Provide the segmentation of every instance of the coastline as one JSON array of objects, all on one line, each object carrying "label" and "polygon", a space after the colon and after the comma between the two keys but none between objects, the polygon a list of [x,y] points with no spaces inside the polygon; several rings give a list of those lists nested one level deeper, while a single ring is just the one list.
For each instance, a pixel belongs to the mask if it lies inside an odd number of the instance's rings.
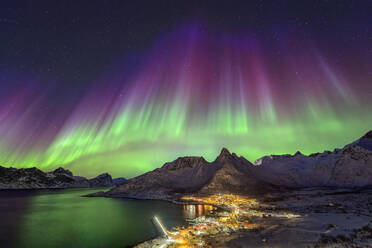
[{"label": "coastline", "polygon": [[372,241],[372,210],[369,209],[372,204],[372,189],[357,189],[359,190],[342,189],[313,188],[271,193],[252,198],[242,195],[225,194],[199,197],[195,196],[185,197],[173,202],[177,204],[192,204],[188,199],[194,200],[192,203],[214,205],[220,210],[208,215],[189,220],[187,227],[176,227],[169,231],[170,240],[160,237],[142,242],[134,246],[135,248],[176,247],[269,247],[273,245],[277,247],[334,247],[341,244],[345,247],[371,247]]}]

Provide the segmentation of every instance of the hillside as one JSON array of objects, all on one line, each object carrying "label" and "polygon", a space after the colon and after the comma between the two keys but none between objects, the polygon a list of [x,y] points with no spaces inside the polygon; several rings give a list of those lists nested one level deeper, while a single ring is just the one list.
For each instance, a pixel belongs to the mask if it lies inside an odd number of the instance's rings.
[{"label": "hillside", "polygon": [[219,156],[212,162],[208,162],[202,157],[181,157],[171,162],[166,163],[161,167],[129,180],[125,183],[105,193],[95,194],[100,196],[117,197],[125,197],[145,199],[167,199],[182,194],[204,194],[223,193],[256,194],[278,189],[282,187],[293,188],[316,187],[339,187],[344,188],[363,187],[372,185],[372,130],[359,139],[341,149],[336,149],[332,152],[328,151],[307,156],[298,152],[293,155],[277,155],[265,156],[252,163],[241,156],[231,153],[224,147]]}]

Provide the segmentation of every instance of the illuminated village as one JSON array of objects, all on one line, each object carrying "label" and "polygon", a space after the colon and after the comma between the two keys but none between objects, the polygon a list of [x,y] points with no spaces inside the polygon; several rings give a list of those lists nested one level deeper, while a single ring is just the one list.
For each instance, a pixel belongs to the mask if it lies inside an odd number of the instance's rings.
[{"label": "illuminated village", "polygon": [[[266,206],[260,203],[255,199],[243,196],[228,194],[215,194],[215,195],[199,197],[189,196],[185,196],[179,199],[185,203],[193,203],[190,205],[184,205],[185,213],[186,217],[189,217],[188,221],[189,225],[186,227],[178,227],[168,232],[163,238],[152,240],[150,244],[146,243],[136,246],[140,248],[144,247],[179,248],[206,247],[216,247],[216,237],[223,238],[225,242],[229,235],[240,232],[257,230],[264,227],[265,224],[261,221],[264,218],[272,217],[291,218],[295,218],[300,216],[285,212],[276,211],[274,215],[274,213],[267,214],[266,208],[265,211],[259,210]],[[261,242],[267,242],[263,238]]]},{"label": "illuminated village", "polygon": [[372,202],[371,195],[371,190],[354,194],[348,194],[349,191],[334,192],[333,190],[321,189],[308,190],[304,189],[291,192],[284,192],[276,194],[268,194],[264,197],[256,198],[241,195],[225,194],[218,194],[207,196],[184,196],[179,199],[184,205],[184,214],[188,221],[188,226],[179,226],[163,233],[159,237],[137,245],[136,248],[188,248],[207,247],[211,248],[224,247],[270,247],[274,244],[281,244],[276,247],[296,247],[292,244],[301,243],[305,247],[311,248],[330,247],[341,247],[331,245],[344,244],[349,245],[344,247],[370,247],[372,231],[371,210],[365,206],[367,202]]}]

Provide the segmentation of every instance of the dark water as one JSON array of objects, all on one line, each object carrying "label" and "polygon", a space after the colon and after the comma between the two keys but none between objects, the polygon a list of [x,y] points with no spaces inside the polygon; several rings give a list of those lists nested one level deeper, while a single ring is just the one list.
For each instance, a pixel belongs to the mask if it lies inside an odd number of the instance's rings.
[{"label": "dark water", "polygon": [[34,248],[53,247],[106,247],[110,248],[127,247],[158,235],[151,221],[151,217],[157,215],[169,229],[177,225],[186,224],[185,218],[192,218],[204,214],[206,210],[201,206],[183,206],[161,201],[153,201],[104,198],[88,198],[79,196],[98,191],[96,189],[69,189],[65,190],[30,190],[0,191],[0,247]]}]

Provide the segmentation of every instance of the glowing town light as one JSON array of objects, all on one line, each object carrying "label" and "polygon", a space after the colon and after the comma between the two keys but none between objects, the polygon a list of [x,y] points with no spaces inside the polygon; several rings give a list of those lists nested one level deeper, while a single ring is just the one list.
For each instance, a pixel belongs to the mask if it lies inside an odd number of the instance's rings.
[{"label": "glowing town light", "polygon": [[167,238],[169,238],[168,236],[168,232],[161,222],[160,221],[158,217],[156,216],[154,216],[153,219],[153,221],[159,232],[161,232],[163,235],[164,236]]}]

